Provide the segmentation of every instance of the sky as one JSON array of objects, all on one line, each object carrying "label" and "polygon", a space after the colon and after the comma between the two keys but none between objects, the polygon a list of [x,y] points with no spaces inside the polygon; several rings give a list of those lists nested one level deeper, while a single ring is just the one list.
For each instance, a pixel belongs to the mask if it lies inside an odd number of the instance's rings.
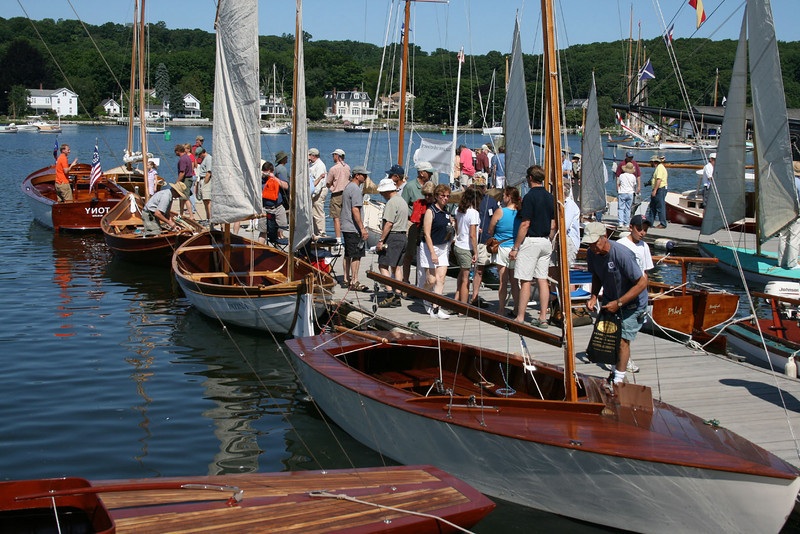
[{"label": "sky", "polygon": [[[559,47],[628,39],[633,15],[633,38],[637,38],[641,24],[641,37],[648,40],[661,35],[674,22],[674,38],[696,37],[716,39],[737,39],[744,0],[702,0],[708,20],[696,30],[695,10],[684,0],[556,0]],[[439,48],[455,50],[463,47],[466,54],[481,55],[493,50],[506,54],[510,49],[515,13],[520,12],[524,53],[541,53],[540,0],[451,0],[447,3],[437,3],[427,0],[412,2],[410,39],[427,53]],[[398,42],[404,4],[403,0],[304,0],[304,29],[315,40],[351,40],[383,45],[388,34],[390,42]],[[133,19],[133,0],[0,0],[0,16],[7,18],[18,16],[39,20],[44,18],[61,19],[79,19],[89,24],[128,23]],[[177,10],[175,0],[146,0],[147,18],[150,22],[164,21],[169,29],[196,28],[211,32],[216,9],[215,0],[194,0],[183,2],[185,9]],[[295,1],[290,0],[260,0],[259,5],[260,35],[277,35],[294,32]],[[777,36],[780,41],[800,41],[800,0],[772,0]]]}]

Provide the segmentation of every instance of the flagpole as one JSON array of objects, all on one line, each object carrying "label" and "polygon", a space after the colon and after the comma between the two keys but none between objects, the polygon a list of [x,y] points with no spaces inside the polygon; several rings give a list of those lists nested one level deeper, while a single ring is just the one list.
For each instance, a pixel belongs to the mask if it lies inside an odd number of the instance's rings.
[{"label": "flagpole", "polygon": [[[451,156],[451,160],[454,170],[455,168],[455,161],[457,145],[457,132],[458,116],[460,93],[460,82],[462,67],[464,60],[464,49],[462,45],[457,57],[458,59],[457,86],[454,110],[453,125],[453,136]],[[455,184],[455,172],[451,171],[450,183],[452,189]]]}]

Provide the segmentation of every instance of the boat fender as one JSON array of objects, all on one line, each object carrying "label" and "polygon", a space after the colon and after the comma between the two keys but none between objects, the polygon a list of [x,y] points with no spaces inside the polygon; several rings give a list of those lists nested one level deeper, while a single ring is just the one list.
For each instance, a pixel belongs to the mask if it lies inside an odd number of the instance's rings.
[{"label": "boat fender", "polygon": [[669,239],[665,238],[659,238],[654,241],[653,246],[659,250],[672,251],[676,246],[675,242]]},{"label": "boat fender", "polygon": [[785,375],[793,378],[797,378],[797,366],[794,359],[794,356],[789,356],[784,370]]},{"label": "boat fender", "polygon": [[345,319],[348,324],[355,325],[359,325],[367,319],[367,315],[357,311],[351,311],[346,315]]}]

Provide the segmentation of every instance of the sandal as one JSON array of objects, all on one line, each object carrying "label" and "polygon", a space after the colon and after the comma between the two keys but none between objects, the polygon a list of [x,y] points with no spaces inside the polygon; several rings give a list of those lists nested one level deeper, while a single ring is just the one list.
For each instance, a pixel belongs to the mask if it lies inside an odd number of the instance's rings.
[{"label": "sandal", "polygon": [[369,288],[365,285],[359,282],[355,282],[357,283],[351,283],[349,289],[353,291],[369,292]]},{"label": "sandal", "polygon": [[545,322],[542,321],[538,319],[532,319],[531,324],[531,326],[537,327],[541,329],[548,329],[549,325]]}]

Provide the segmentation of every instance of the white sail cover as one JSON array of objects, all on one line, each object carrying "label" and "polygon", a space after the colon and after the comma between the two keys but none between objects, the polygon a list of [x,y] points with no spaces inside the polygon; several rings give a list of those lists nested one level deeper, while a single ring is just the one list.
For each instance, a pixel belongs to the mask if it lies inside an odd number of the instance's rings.
[{"label": "white sail cover", "polygon": [[295,67],[295,81],[293,103],[294,111],[293,116],[292,173],[290,189],[293,200],[291,216],[293,224],[290,228],[291,232],[292,250],[296,250],[309,241],[313,233],[312,205],[307,154],[308,156],[308,140],[305,85],[302,19],[302,0],[296,0]]},{"label": "white sail cover", "polygon": [[449,175],[452,173],[452,165],[453,159],[451,155],[453,151],[453,144],[452,140],[444,140],[429,138],[421,138],[420,143],[420,147],[414,152],[413,161],[415,165],[422,161],[430,163],[437,172]]},{"label": "white sail cover", "polygon": [[595,80],[593,72],[592,77],[592,83],[586,110],[586,116],[582,141],[581,176],[581,184],[580,197],[582,214],[593,214],[598,211],[604,210],[606,206],[606,194],[605,185],[607,178],[603,157],[603,150],[600,129]]},{"label": "white sail cover", "polygon": [[250,218],[262,212],[260,169],[261,154],[259,117],[258,4],[257,0],[220,0],[216,28],[216,57],[214,103],[213,156],[214,203],[211,223],[228,223]]},{"label": "white sail cover", "polygon": [[515,186],[525,182],[527,168],[536,163],[530,127],[530,123],[524,75],[524,70],[519,25],[520,21],[516,20],[513,34],[512,53],[508,85],[504,109],[505,153],[505,161],[506,181],[507,185]]},{"label": "white sail cover", "polygon": [[[710,191],[708,203],[705,208],[700,234],[710,235],[745,217],[745,189],[746,117],[745,113],[747,80],[747,50],[746,33],[747,27],[746,18],[743,20],[728,93],[713,176],[714,190]],[[715,197],[719,195],[719,203]]]},{"label": "white sail cover", "polygon": [[747,8],[747,16],[749,35],[750,80],[753,105],[757,169],[758,201],[758,224],[762,243],[783,229],[798,217],[798,201],[793,173],[790,140],[783,82],[776,39],[773,15],[769,0],[749,0]]}]

